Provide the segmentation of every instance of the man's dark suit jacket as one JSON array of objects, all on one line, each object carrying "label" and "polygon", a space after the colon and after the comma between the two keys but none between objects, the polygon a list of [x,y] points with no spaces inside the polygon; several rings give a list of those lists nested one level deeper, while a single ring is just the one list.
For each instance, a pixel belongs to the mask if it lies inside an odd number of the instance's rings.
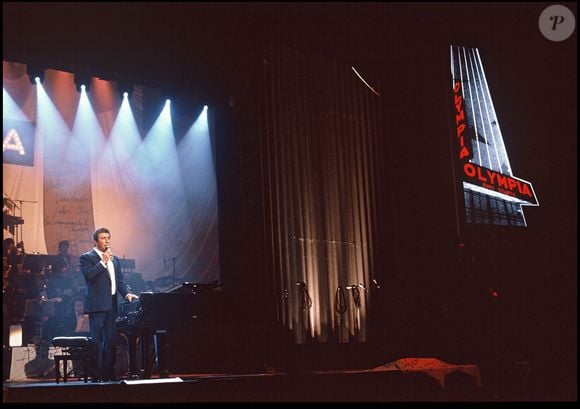
[{"label": "man's dark suit jacket", "polygon": [[[116,306],[117,302],[113,307],[111,292],[111,282],[108,270],[101,262],[101,258],[94,249],[81,255],[79,261],[79,267],[85,279],[87,286],[87,292],[84,307],[84,313],[107,311]],[[113,264],[115,269],[116,283],[116,290],[124,299],[130,289],[123,279],[120,262],[117,257],[113,257]],[[114,311],[115,315],[118,312]]]}]

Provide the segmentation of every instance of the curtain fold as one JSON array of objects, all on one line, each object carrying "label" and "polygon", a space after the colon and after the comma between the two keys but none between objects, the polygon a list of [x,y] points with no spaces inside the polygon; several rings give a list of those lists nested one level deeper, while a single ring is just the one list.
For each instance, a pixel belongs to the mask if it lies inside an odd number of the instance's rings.
[{"label": "curtain fold", "polygon": [[341,343],[366,340],[373,264],[373,241],[376,228],[377,199],[376,192],[381,169],[380,158],[382,150],[380,112],[380,97],[367,88],[350,67],[316,56],[311,56],[283,47],[268,46],[265,50],[263,109],[262,108],[263,177],[266,182],[266,216],[273,256],[271,267],[275,275],[275,292],[278,296],[278,319],[287,327],[296,343],[335,341]]}]

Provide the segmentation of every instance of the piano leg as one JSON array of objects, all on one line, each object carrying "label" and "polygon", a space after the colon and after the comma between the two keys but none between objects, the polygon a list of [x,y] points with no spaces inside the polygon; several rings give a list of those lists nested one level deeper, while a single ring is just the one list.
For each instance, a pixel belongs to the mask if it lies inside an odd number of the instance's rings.
[{"label": "piano leg", "polygon": [[151,364],[149,358],[149,348],[150,344],[151,334],[145,331],[144,331],[140,337],[141,351],[141,368],[139,371],[140,378],[145,379],[149,379],[151,376],[151,369],[152,371]]},{"label": "piano leg", "polygon": [[155,354],[156,368],[160,378],[165,378],[169,377],[169,372],[166,366],[166,356],[165,346],[166,342],[165,338],[166,332],[165,330],[157,330],[154,336],[154,344]]},{"label": "piano leg", "polygon": [[129,348],[129,375],[128,373],[130,379],[134,379],[138,377],[138,374],[136,358],[136,350],[137,334],[131,334],[127,335]]}]

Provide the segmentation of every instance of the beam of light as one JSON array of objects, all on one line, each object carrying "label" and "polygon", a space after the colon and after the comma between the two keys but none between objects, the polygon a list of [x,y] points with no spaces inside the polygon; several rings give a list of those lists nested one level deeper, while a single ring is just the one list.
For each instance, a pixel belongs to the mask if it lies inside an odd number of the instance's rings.
[{"label": "beam of light", "polygon": [[[92,247],[90,236],[93,226],[93,209],[91,201],[91,183],[90,150],[93,130],[85,123],[79,125],[79,116],[82,117],[83,112],[92,111],[85,94],[79,95],[74,93],[70,74],[59,72],[52,72],[46,82],[47,93],[42,86],[37,87],[38,98],[37,117],[38,129],[43,137],[44,147],[44,196],[44,237],[50,252],[55,252],[58,241],[64,239],[69,240],[74,251]],[[59,101],[58,108],[52,101]],[[96,126],[98,132],[100,127]]]},{"label": "beam of light", "polygon": [[[151,201],[149,187],[145,187],[141,181],[139,165],[149,160],[142,152],[140,134],[128,100],[124,99],[115,118],[111,119],[112,125],[107,141],[104,135],[94,141],[97,151],[93,157],[94,168],[93,173],[93,191],[95,220],[96,226],[107,226],[111,231],[113,249],[130,258],[138,260],[142,272],[149,272],[147,267],[152,266],[151,261],[158,259],[159,255],[154,242],[155,238],[150,234],[149,218],[152,214],[142,208]],[[102,99],[111,98],[117,95],[111,88],[102,94]],[[137,242],[134,237],[140,237]],[[94,91],[99,91],[95,86]]]},{"label": "beam of light", "polygon": [[[42,185],[44,189],[43,200],[44,215],[43,234],[48,248],[55,231],[64,231],[68,223],[72,223],[69,216],[62,206],[57,207],[57,203],[68,197],[77,185],[74,181],[75,176],[80,174],[78,170],[68,164],[66,154],[71,135],[71,131],[62,114],[53,103],[44,86],[37,85],[37,130],[41,136],[43,156],[42,160],[44,173]],[[59,80],[49,79],[46,83],[47,88]],[[55,88],[59,88],[57,83]],[[89,186],[85,179],[85,184]]]},{"label": "beam of light", "polygon": [[3,88],[3,117],[21,121],[30,121],[28,117],[24,113],[22,109],[18,106],[14,100],[6,90],[7,89]]},{"label": "beam of light", "polygon": [[[134,220],[141,224],[138,229],[142,249],[147,249],[146,253],[140,252],[139,257],[140,262],[153,270],[149,274],[163,270],[165,266],[163,259],[175,257],[177,252],[181,255],[180,246],[187,244],[191,239],[191,233],[187,227],[191,215],[187,206],[175,143],[175,137],[171,118],[170,105],[166,103],[159,116],[145,137],[144,141],[135,149],[127,165],[118,171],[125,176],[125,189],[134,196],[132,200],[134,204],[132,214],[127,216],[127,220]],[[129,114],[130,110],[120,111],[117,122]],[[112,138],[122,138],[115,132],[120,132],[122,128],[117,126]],[[122,134],[132,133],[136,131],[136,126],[131,125],[131,130]],[[164,241],[152,231],[163,235]],[[173,237],[166,237],[167,233]]]},{"label": "beam of light", "polygon": [[66,151],[71,132],[61,114],[52,102],[50,98],[43,87],[37,87],[37,129],[43,137],[44,147],[44,158],[53,160],[55,164],[62,160]]},{"label": "beam of light", "polygon": [[[106,81],[93,79],[90,92],[77,93],[72,74],[47,69],[47,84],[30,85],[25,72],[21,70],[30,94],[38,94],[38,104],[29,103],[28,111],[37,113],[31,123],[37,122],[38,152],[40,159],[34,169],[40,175],[33,178],[28,174],[30,167],[18,166],[18,171],[26,173],[26,178],[13,177],[16,183],[37,195],[25,198],[38,202],[39,216],[34,218],[27,217],[26,224],[43,230],[35,233],[45,248],[26,245],[27,249],[45,254],[54,251],[57,240],[74,238],[73,253],[77,255],[93,247],[91,235],[94,228],[104,226],[111,230],[114,251],[119,258],[134,259],[145,281],[171,275],[171,263],[164,264],[163,259],[175,258],[176,281],[215,282],[219,280],[219,251],[217,221],[217,193],[213,158],[209,138],[207,109],[195,120],[192,115],[178,124],[187,124],[191,137],[176,138],[171,109],[176,103],[167,102],[143,140],[132,111],[143,112],[144,94],[138,92],[131,104],[127,98],[119,99],[117,89]],[[26,120],[24,113],[8,95],[10,88],[5,87],[4,114]],[[180,140],[180,152],[176,146],[176,140]],[[52,245],[48,252],[45,243]],[[145,96],[156,97],[154,92]],[[20,96],[25,93],[19,88]]]},{"label": "beam of light", "polygon": [[89,153],[89,157],[86,158],[88,164],[95,163],[103,160],[103,154],[105,146],[104,140],[104,136],[97,117],[90,102],[86,92],[82,92],[80,96],[77,110],[73,126],[73,137],[68,147],[69,151],[69,158],[75,155],[79,155],[83,157],[85,153]]},{"label": "beam of light", "polygon": [[[164,221],[160,203],[164,196],[158,194],[156,174],[152,167],[151,160],[147,151],[141,141],[141,137],[128,98],[122,101],[115,118],[113,109],[107,111],[107,119],[100,117],[101,122],[111,123],[108,139],[105,132],[94,136],[90,145],[94,146],[92,179],[95,227],[105,226],[110,229],[112,238],[111,247],[118,257],[135,259],[140,272],[146,277],[150,277],[163,268],[162,257],[162,249],[159,243],[159,238],[154,232],[163,235],[166,230],[163,225]],[[106,100],[118,101],[117,92],[111,87],[101,90],[94,86],[91,98],[95,106]],[[95,113],[91,110],[91,123],[96,123]],[[99,94],[99,101],[95,100]]]},{"label": "beam of light", "polygon": [[178,154],[180,166],[180,171],[183,176],[184,186],[185,193],[190,201],[193,208],[197,207],[201,202],[205,208],[216,198],[207,194],[208,191],[215,193],[216,180],[214,166],[214,162],[207,119],[207,111],[203,111],[178,144]]},{"label": "beam of light", "polygon": [[190,268],[207,281],[213,272],[207,267],[205,271],[196,271],[196,266],[202,265],[217,268],[219,261],[219,253],[217,217],[217,186],[214,160],[208,123],[208,110],[206,106],[180,141],[177,148],[184,189],[188,205],[187,212],[196,215],[191,227],[195,234],[204,239],[190,242],[184,251],[196,256],[191,260],[197,265]]},{"label": "beam of light", "polygon": [[132,156],[139,148],[141,144],[141,136],[136,122],[127,96],[123,100],[111,132],[109,142],[116,155],[117,159],[121,162],[129,164],[131,161]]},{"label": "beam of light", "polygon": [[173,132],[173,125],[171,117],[171,109],[168,100],[165,105],[159,116],[147,134],[145,140],[145,146],[151,160],[151,168],[158,172],[169,172],[171,168],[175,165],[176,154],[175,149],[175,136]]}]

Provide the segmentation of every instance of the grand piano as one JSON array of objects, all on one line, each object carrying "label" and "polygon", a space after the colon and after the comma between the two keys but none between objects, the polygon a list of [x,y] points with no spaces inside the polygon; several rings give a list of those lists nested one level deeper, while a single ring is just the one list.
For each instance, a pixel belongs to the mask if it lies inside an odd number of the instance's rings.
[{"label": "grand piano", "polygon": [[[245,354],[240,348],[247,344],[247,348],[255,348],[256,342],[248,340],[255,335],[262,336],[264,331],[256,331],[257,327],[264,328],[267,320],[266,313],[273,310],[267,306],[267,297],[257,297],[253,294],[222,291],[217,285],[185,283],[171,292],[141,292],[139,300],[121,305],[119,317],[117,321],[117,330],[127,336],[129,343],[129,377],[150,378],[154,371],[161,377],[167,377],[171,373],[181,373],[199,370],[230,370],[237,358],[231,354]],[[140,352],[140,363],[136,361]]]}]

